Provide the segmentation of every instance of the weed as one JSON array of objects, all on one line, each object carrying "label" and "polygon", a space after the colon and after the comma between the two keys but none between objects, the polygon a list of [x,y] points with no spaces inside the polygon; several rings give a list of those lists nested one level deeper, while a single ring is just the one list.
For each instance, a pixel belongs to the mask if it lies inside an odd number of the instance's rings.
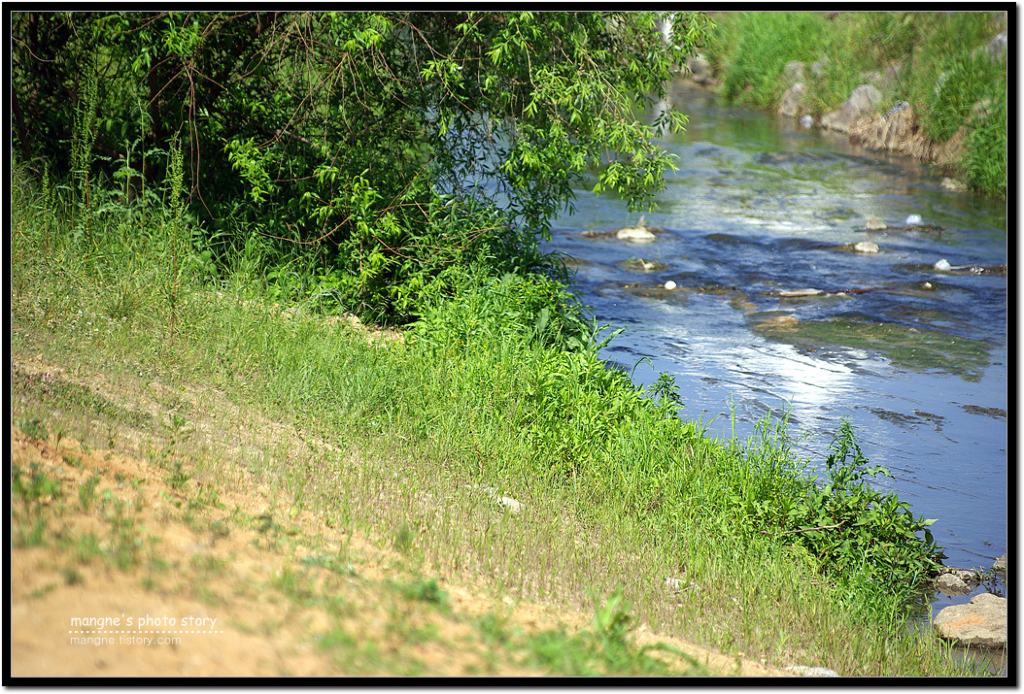
[{"label": "weed", "polygon": [[304,564],[325,568],[344,576],[353,577],[357,575],[354,565],[340,562],[337,558],[328,556],[318,555],[305,557],[299,561]]},{"label": "weed", "polygon": [[19,420],[18,425],[19,429],[25,434],[31,438],[42,441],[48,438],[49,434],[42,422],[37,418]]},{"label": "weed", "polygon": [[94,533],[89,532],[78,538],[74,548],[75,557],[78,562],[83,564],[88,563],[94,558],[102,554],[102,551],[99,540]]},{"label": "weed", "polygon": [[[170,488],[177,490],[182,489],[191,478],[192,476],[184,472],[183,467],[183,461],[180,459],[176,459],[173,464],[172,470],[170,475],[164,478]],[[191,500],[190,503],[190,508],[193,507]]]},{"label": "weed", "polygon": [[14,498],[30,503],[38,507],[44,501],[61,498],[62,493],[59,481],[48,477],[45,472],[41,470],[38,463],[30,463],[31,476],[27,482],[23,479],[22,470],[19,465],[12,465],[12,494]]},{"label": "weed", "polygon": [[401,592],[404,597],[411,600],[418,600],[436,604],[443,607],[447,605],[448,599],[447,593],[440,587],[436,579],[422,580],[424,579],[418,579],[401,587]]},{"label": "weed", "polygon": [[118,568],[123,571],[127,571],[139,564],[139,551],[143,544],[143,540],[140,536],[135,520],[124,515],[122,505],[116,502],[114,512],[108,519],[111,531],[111,535],[108,553],[109,560]]},{"label": "weed", "polygon": [[92,504],[96,497],[96,487],[101,480],[100,475],[93,474],[89,478],[78,490],[79,500],[83,511],[88,512]]},{"label": "weed", "polygon": [[72,586],[82,583],[82,577],[79,571],[73,567],[68,567],[60,569],[61,575],[65,578],[65,585]]}]

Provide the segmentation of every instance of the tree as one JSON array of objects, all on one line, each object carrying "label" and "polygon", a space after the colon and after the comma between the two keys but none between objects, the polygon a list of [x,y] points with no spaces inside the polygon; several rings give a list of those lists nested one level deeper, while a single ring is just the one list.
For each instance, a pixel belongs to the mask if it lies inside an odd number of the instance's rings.
[{"label": "tree", "polygon": [[379,320],[404,320],[414,313],[420,292],[441,282],[452,267],[483,259],[503,268],[537,266],[535,233],[547,234],[550,215],[572,202],[577,186],[616,192],[637,209],[664,185],[662,175],[672,158],[652,142],[660,128],[680,128],[686,119],[669,108],[648,124],[638,117],[664,96],[667,79],[705,37],[710,23],[700,14],[676,14],[673,42],[664,41],[654,13],[473,13],[369,12],[365,13],[30,13],[13,15],[13,127],[23,157],[41,156],[58,165],[65,160],[75,109],[82,109],[87,76],[93,70],[99,84],[95,148],[99,168],[125,168],[154,182],[162,179],[167,141],[180,132],[190,166],[190,207],[210,232],[242,241],[254,232],[272,241],[271,254],[314,262],[343,304]]}]

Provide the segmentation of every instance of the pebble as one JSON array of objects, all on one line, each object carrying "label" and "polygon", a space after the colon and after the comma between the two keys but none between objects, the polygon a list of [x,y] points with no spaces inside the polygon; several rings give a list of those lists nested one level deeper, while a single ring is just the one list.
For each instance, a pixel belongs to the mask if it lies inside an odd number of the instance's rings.
[{"label": "pebble", "polygon": [[918,225],[922,224],[922,219],[919,215],[913,214],[907,217],[905,224],[907,226]]},{"label": "pebble", "polygon": [[952,267],[948,260],[944,259],[941,259],[934,264],[934,269],[942,271],[949,271]]},{"label": "pebble", "polygon": [[856,252],[869,254],[878,253],[879,249],[878,245],[873,242],[867,241],[863,241],[855,244],[853,248]]},{"label": "pebble", "polygon": [[798,674],[805,677],[841,677],[838,673],[830,669],[819,667],[797,666],[789,666],[784,669]]},{"label": "pebble", "polygon": [[667,290],[671,290],[676,289],[677,285],[674,281],[670,280],[666,282],[665,281],[664,288]]},{"label": "pebble", "polygon": [[876,216],[870,215],[866,221],[865,228],[869,230],[883,230],[887,228],[886,223]]}]

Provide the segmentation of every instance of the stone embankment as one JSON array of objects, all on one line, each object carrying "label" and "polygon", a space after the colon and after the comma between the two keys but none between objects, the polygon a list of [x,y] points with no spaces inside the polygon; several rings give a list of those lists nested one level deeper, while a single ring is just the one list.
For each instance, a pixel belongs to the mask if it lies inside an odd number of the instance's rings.
[{"label": "stone embankment", "polygon": [[[862,84],[855,88],[848,99],[838,108],[815,119],[805,99],[810,91],[808,83],[819,78],[828,66],[828,57],[809,65],[794,60],[785,66],[783,76],[787,86],[777,110],[780,116],[797,118],[804,128],[816,126],[847,134],[852,141],[877,151],[885,151],[915,158],[942,166],[953,166],[963,161],[967,127],[962,127],[945,142],[934,142],[925,134],[913,105],[903,101],[897,101],[882,115],[878,115],[885,101],[885,95],[901,78],[901,68],[897,65],[890,66],[885,72],[874,70],[861,73]],[[688,77],[694,82],[707,86],[713,86],[719,83],[712,66],[701,54],[687,60]],[[993,60],[998,60],[1007,50],[1007,31],[1002,31],[980,50],[986,50]],[[980,102],[973,106],[970,122],[984,117],[991,104]],[[953,191],[967,189],[962,182],[947,178],[943,185]],[[941,79],[936,85],[937,90],[945,87],[948,80]]]}]

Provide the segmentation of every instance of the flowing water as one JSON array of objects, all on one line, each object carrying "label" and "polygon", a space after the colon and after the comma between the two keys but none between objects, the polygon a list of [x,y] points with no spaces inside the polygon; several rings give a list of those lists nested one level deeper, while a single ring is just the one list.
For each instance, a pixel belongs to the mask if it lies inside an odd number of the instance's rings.
[{"label": "flowing water", "polygon": [[[713,94],[679,83],[670,98],[690,119],[686,133],[667,135],[660,144],[678,156],[678,172],[667,172],[667,189],[657,197],[658,211],[645,214],[644,224],[662,229],[647,243],[582,232],[611,230],[641,222],[620,200],[579,190],[575,212],[553,220],[553,239],[544,248],[565,253],[577,271],[574,290],[602,323],[627,328],[602,354],[632,372],[635,383],[651,384],[662,371],[674,375],[689,419],[704,419],[710,436],[747,438],[768,412],[777,417],[787,410],[798,454],[820,470],[842,417],[857,427],[858,442],[870,463],[888,466],[895,478],[873,478],[878,489],[895,490],[916,514],[939,520],[931,527],[951,566],[987,568],[1007,550],[1007,216],[1003,203],[941,188],[942,174],[912,160],[873,153],[849,143],[843,135],[806,129],[768,114],[722,104]],[[883,232],[865,229],[872,214],[889,225]],[[970,599],[937,596],[932,609]],[[872,241],[880,252],[862,254],[852,246]],[[954,270],[935,269],[943,258]],[[921,224],[906,224],[910,215],[920,216]]]}]

